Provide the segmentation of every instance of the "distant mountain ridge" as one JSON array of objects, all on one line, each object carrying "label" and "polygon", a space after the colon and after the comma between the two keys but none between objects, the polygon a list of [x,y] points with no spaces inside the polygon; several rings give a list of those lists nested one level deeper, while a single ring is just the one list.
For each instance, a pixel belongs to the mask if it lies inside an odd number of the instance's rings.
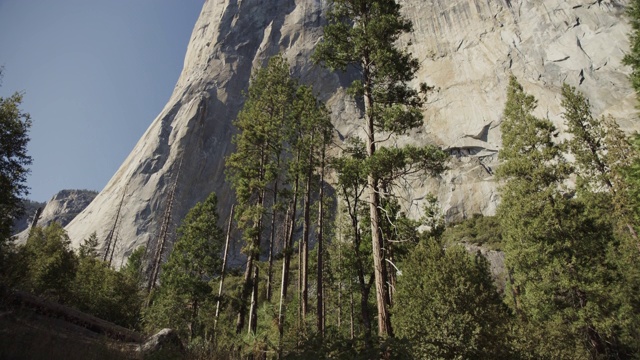
[{"label": "distant mountain ridge", "polygon": [[38,207],[43,209],[37,222],[38,226],[46,226],[55,221],[64,227],[68,224],[81,212],[85,209],[94,198],[98,195],[98,191],[86,190],[62,190],[53,196],[50,200],[45,203],[41,203],[26,201],[27,207],[23,218],[15,224],[20,226],[16,232],[19,243],[25,242],[28,236],[28,230],[32,223]]},{"label": "distant mountain ridge", "polygon": [[39,202],[26,199],[23,202],[24,213],[17,219],[14,222],[12,230],[12,235],[15,235],[25,230],[29,227],[34,216],[39,208],[44,208],[47,202]]}]

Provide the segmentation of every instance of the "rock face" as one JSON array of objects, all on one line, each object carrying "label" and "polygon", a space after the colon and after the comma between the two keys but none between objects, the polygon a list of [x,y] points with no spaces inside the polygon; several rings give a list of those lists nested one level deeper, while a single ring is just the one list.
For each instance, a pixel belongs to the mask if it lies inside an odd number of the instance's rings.
[{"label": "rock face", "polygon": [[23,203],[24,208],[24,212],[22,216],[14,221],[12,231],[12,235],[16,235],[29,227],[32,219],[36,213],[39,208],[44,208],[47,202],[39,202],[28,200],[24,200]]},{"label": "rock face", "polygon": [[146,358],[181,358],[177,355],[184,355],[184,348],[180,339],[176,331],[172,329],[166,328],[153,335],[148,339],[143,344],[139,346],[138,352],[142,354]]},{"label": "rock face", "polygon": [[[97,192],[88,190],[62,190],[53,196],[44,206],[36,225],[45,227],[55,221],[64,227],[68,224],[91,203],[98,194]],[[22,232],[17,235],[17,242],[22,243],[26,242],[31,224],[36,211],[32,211],[29,215],[29,223]]]},{"label": "rock face", "polygon": [[[421,201],[429,191],[437,195],[449,219],[463,218],[474,213],[494,214],[498,198],[493,173],[501,143],[499,131],[509,73],[517,76],[527,91],[539,98],[538,114],[561,124],[559,90],[563,82],[576,86],[590,97],[596,114],[613,114],[625,129],[638,129],[634,119],[634,94],[627,80],[628,70],[620,64],[628,45],[627,34],[630,30],[623,13],[628,0],[402,0],[403,12],[414,22],[414,32],[400,41],[412,44],[411,50],[423,65],[416,82],[425,82],[435,87],[425,110],[425,124],[407,137],[392,140],[401,143],[436,143],[452,154],[450,169],[438,179],[414,179],[404,185],[407,209],[416,216],[421,212]],[[184,69],[169,101],[108,184],[90,205],[68,225],[67,230],[75,245],[95,230],[101,240],[114,228],[120,240],[115,258],[127,257],[135,247],[156,242],[165,214],[171,213],[170,223],[173,227],[196,202],[202,200],[212,191],[218,192],[223,220],[234,198],[224,180],[224,157],[232,151],[233,120],[243,103],[242,91],[248,87],[251,73],[280,51],[292,66],[292,72],[301,82],[310,84],[331,109],[334,123],[342,139],[360,132],[357,119],[360,112],[352,100],[345,96],[344,86],[348,84],[349,74],[332,74],[314,65],[310,60],[315,44],[320,41],[327,2],[319,0],[207,0],[194,29],[185,59]]]}]

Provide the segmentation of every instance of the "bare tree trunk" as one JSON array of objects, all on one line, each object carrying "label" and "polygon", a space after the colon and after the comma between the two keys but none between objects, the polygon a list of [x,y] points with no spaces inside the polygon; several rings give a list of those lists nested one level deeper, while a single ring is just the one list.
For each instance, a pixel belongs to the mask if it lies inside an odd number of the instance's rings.
[{"label": "bare tree trunk", "polygon": [[[353,292],[349,290],[350,304],[350,338],[352,341],[355,337],[354,318],[355,318],[354,309],[354,299]],[[350,288],[352,288],[351,279],[350,281]]]},{"label": "bare tree trunk", "polygon": [[[384,261],[383,242],[380,229],[379,214],[380,199],[378,181],[372,172],[367,175],[367,184],[369,192],[369,198],[371,230],[373,263],[376,292],[376,300],[378,316],[378,335],[383,338],[392,336],[392,332],[390,319],[387,289],[387,280]],[[363,59],[363,66],[365,117],[368,126],[367,131],[367,154],[369,158],[374,156],[376,149],[374,121],[372,116],[373,108],[372,109],[373,102],[372,85],[370,81],[370,74],[368,66],[368,59]]]},{"label": "bare tree trunk", "polygon": [[243,287],[241,295],[236,324],[236,334],[240,334],[244,325],[246,310],[246,299],[249,295],[252,289],[251,282],[251,275],[253,268],[253,263],[254,259],[253,252],[250,252],[247,258],[247,262],[244,273],[243,278]]},{"label": "bare tree trunk", "polygon": [[[338,293],[337,298],[338,304],[337,324],[338,330],[340,330],[342,323],[341,325],[342,319],[342,278],[338,283]],[[341,245],[342,247],[341,243],[338,248],[338,266],[341,270],[342,266]]]},{"label": "bare tree trunk", "polygon": [[[103,257],[103,261],[107,261],[109,259],[108,263],[111,267],[114,251],[115,253],[115,248],[117,241],[117,235],[115,234],[117,230],[117,226],[119,219],[120,214],[126,193],[127,189],[127,186],[125,186],[121,197],[112,228],[110,230],[105,240],[105,244],[106,248]],[[114,234],[115,236],[115,242],[114,239]]]},{"label": "bare tree trunk", "polygon": [[317,315],[317,330],[322,338],[324,335],[324,326],[325,318],[324,320],[323,277],[323,230],[324,210],[323,206],[324,196],[324,169],[325,155],[324,144],[323,146],[320,173],[320,182],[318,216],[318,221],[317,244],[318,249],[317,262],[317,280],[316,284],[317,288],[317,303],[316,307]]},{"label": "bare tree trunk", "polygon": [[271,224],[269,244],[268,264],[267,277],[267,287],[266,298],[268,302],[271,302],[272,294],[272,288],[273,264],[273,260],[274,244],[276,228],[277,205],[278,191],[278,177],[276,177],[274,187],[272,210]]},{"label": "bare tree trunk", "polygon": [[[355,197],[352,205],[345,191],[345,199],[347,203],[352,228],[354,233],[353,250],[356,260],[358,284],[361,296],[361,305],[360,314],[364,329],[364,333],[365,343],[368,349],[372,346],[371,339],[372,326],[371,325],[371,316],[368,307],[368,301],[370,289],[370,286],[366,284],[364,265],[362,261],[362,257],[360,252],[361,236],[359,228],[358,209],[358,193],[357,184],[354,188],[355,193]],[[351,294],[351,302],[353,302],[353,297]],[[354,311],[352,303],[352,307],[351,311]],[[352,325],[352,332],[353,330],[353,322]]]},{"label": "bare tree trunk", "polygon": [[301,298],[301,314],[303,323],[305,322],[308,310],[308,284],[309,250],[309,237],[311,225],[310,217],[311,199],[312,175],[313,177],[312,166],[312,152],[310,152],[309,159],[306,182],[304,205],[304,217],[301,256],[302,271]]},{"label": "bare tree trunk", "polygon": [[298,292],[299,296],[298,303],[298,315],[297,322],[298,328],[302,328],[301,327],[303,323],[302,318],[302,298],[301,300],[302,288],[302,246],[300,239],[298,242],[298,280],[297,278],[298,286]]},{"label": "bare tree trunk", "polygon": [[[299,177],[296,173],[294,184],[293,198],[289,209],[287,218],[288,226],[283,250],[284,254],[280,296],[279,305],[278,328],[279,330],[279,357],[282,357],[282,340],[284,333],[284,328],[285,314],[286,310],[285,305],[290,274],[290,266],[293,247],[293,236],[295,227],[297,207],[297,199],[299,183]],[[299,151],[296,158],[299,160]]]},{"label": "bare tree trunk", "polygon": [[251,334],[256,334],[257,330],[257,302],[258,294],[259,272],[259,267],[255,265],[252,281],[252,286],[251,303],[249,316],[249,320],[248,333]]},{"label": "bare tree trunk", "polygon": [[169,195],[169,201],[165,210],[159,236],[159,240],[156,246],[156,251],[152,265],[152,270],[147,285],[147,292],[150,292],[155,286],[160,269],[163,255],[167,240],[171,221],[171,216],[173,209],[173,205],[175,198],[175,193],[178,181],[181,173],[181,169],[183,161],[183,157],[181,157],[176,176]]},{"label": "bare tree trunk", "polygon": [[[247,307],[246,301],[252,291],[254,285],[252,281],[252,273],[254,266],[254,261],[259,261],[262,225],[262,213],[253,225],[255,234],[251,240],[250,247],[243,279],[244,281],[237,318],[236,327],[236,333],[240,334],[244,325]],[[266,153],[265,149],[268,145],[261,149],[260,164],[260,181],[264,180],[265,174]],[[265,189],[260,189],[256,203],[262,208],[264,208],[265,196]]]},{"label": "bare tree trunk", "polygon": [[213,330],[216,330],[219,317],[219,313],[221,301],[221,297],[222,293],[225,276],[228,253],[232,223],[234,213],[235,205],[232,205],[231,210],[229,215],[229,219],[226,234],[225,246],[223,256],[223,262],[220,277],[218,296],[216,303],[216,309],[214,321],[214,325]]}]

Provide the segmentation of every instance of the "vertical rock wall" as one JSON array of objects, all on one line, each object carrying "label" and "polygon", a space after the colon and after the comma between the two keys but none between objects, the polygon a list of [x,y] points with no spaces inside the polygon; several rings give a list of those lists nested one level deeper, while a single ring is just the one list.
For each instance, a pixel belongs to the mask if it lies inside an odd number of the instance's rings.
[{"label": "vertical rock wall", "polygon": [[[630,29],[622,16],[628,0],[581,1],[577,0],[403,0],[403,11],[414,23],[415,31],[401,41],[411,42],[413,54],[421,60],[422,68],[415,83],[424,82],[436,87],[425,110],[425,125],[408,136],[392,140],[401,143],[437,143],[452,154],[452,167],[439,179],[414,179],[403,184],[406,207],[416,216],[420,214],[421,200],[430,191],[438,196],[449,218],[460,218],[478,212],[493,214],[498,198],[493,174],[500,145],[499,128],[509,73],[518,76],[527,90],[539,98],[538,113],[560,123],[559,88],[565,80],[589,95],[597,113],[611,113],[628,129],[639,128],[634,120],[634,95],[626,79],[627,71],[619,62],[628,46],[627,33]],[[252,71],[266,63],[269,57],[282,52],[292,66],[292,72],[301,82],[310,84],[331,109],[334,122],[341,138],[357,135],[361,131],[357,119],[359,111],[355,103],[345,96],[343,87],[349,83],[349,74],[331,74],[309,61],[315,45],[321,38],[326,0],[207,0],[193,31],[185,59],[184,69],[169,101],[107,185],[90,205],[66,227],[76,246],[94,230],[102,240],[114,226],[119,240],[116,250],[117,266],[135,247],[156,241],[172,185],[177,183],[171,221],[174,227],[192,206],[213,191],[219,195],[223,220],[233,200],[233,196],[224,181],[224,157],[232,151],[233,121],[243,102],[242,91],[247,89]]]}]

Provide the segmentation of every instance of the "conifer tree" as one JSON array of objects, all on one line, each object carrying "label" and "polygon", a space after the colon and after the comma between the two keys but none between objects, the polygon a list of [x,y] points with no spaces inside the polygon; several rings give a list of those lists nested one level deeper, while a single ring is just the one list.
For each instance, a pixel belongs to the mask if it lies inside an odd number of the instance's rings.
[{"label": "conifer tree", "polygon": [[158,327],[167,326],[175,328],[191,339],[204,334],[204,328],[201,310],[205,303],[211,299],[213,290],[210,280],[220,271],[223,240],[222,230],[218,226],[217,197],[213,192],[205,201],[197,204],[188,212],[178,230],[178,238],[174,245],[168,260],[163,266],[160,278],[160,286],[150,308],[146,310],[147,322]]},{"label": "conifer tree", "polygon": [[487,260],[481,254],[471,255],[461,246],[448,247],[445,251],[440,241],[429,239],[414,247],[406,259],[401,263],[402,275],[398,278],[397,301],[394,305],[394,315],[393,322],[398,336],[407,338],[411,340],[414,358],[445,359],[513,359],[508,346],[508,330],[509,314],[496,289],[490,274]]},{"label": "conifer tree", "polygon": [[[244,250],[247,255],[247,263],[244,274],[244,282],[236,329],[239,334],[244,326],[248,300],[256,281],[255,262],[259,260],[267,202],[266,196],[268,191],[277,191],[274,181],[278,181],[282,166],[279,166],[277,159],[281,158],[286,132],[291,116],[291,105],[295,92],[295,82],[290,78],[289,66],[284,58],[279,55],[271,59],[267,67],[260,69],[252,79],[244,106],[233,124],[240,130],[233,140],[237,150],[227,158],[226,166],[229,179],[236,194],[238,227],[243,230],[243,236],[247,244]],[[250,330],[255,332],[256,323],[251,323]]]},{"label": "conifer tree", "polygon": [[597,118],[593,116],[589,100],[573,87],[565,84],[562,90],[563,115],[572,138],[568,141],[569,149],[575,158],[575,168],[577,191],[576,201],[584,204],[586,210],[597,219],[597,225],[602,234],[608,238],[607,259],[612,279],[605,284],[609,297],[614,299],[612,304],[608,305],[608,311],[617,314],[616,331],[609,334],[610,351],[621,357],[638,351],[640,337],[637,309],[640,309],[640,265],[640,249],[636,231],[638,222],[634,217],[634,204],[638,201],[634,194],[634,185],[626,175],[634,162],[638,160],[638,153],[631,145],[612,117]]},{"label": "conifer tree", "polygon": [[[511,277],[510,286],[512,305],[522,322],[538,340],[534,348],[527,349],[542,357],[575,359],[582,358],[598,359],[602,356],[612,356],[619,350],[616,335],[616,304],[611,292],[617,288],[616,272],[607,261],[607,253],[611,249],[613,234],[611,226],[578,197],[564,184],[573,168],[563,156],[564,145],[555,139],[556,129],[549,120],[536,118],[532,113],[536,106],[536,99],[524,92],[522,87],[512,75],[509,84],[502,126],[503,146],[499,154],[502,162],[497,175],[505,182],[501,189],[502,201],[497,211],[503,232],[505,256]],[[579,159],[587,155],[580,152]]]},{"label": "conifer tree", "polygon": [[[346,70],[348,66],[355,68],[359,78],[351,84],[350,93],[364,102],[364,123],[367,158],[374,158],[387,134],[401,134],[422,124],[421,99],[418,92],[407,85],[413,79],[419,67],[418,61],[405,50],[399,49],[397,42],[401,35],[411,31],[412,23],[400,14],[400,5],[393,0],[364,1],[360,0],[334,0],[328,16],[329,23],[324,27],[324,40],[316,48],[315,59],[334,70]],[[389,311],[390,299],[388,295],[384,245],[380,227],[380,209],[382,192],[380,188],[381,175],[370,168],[367,174],[367,185],[369,197],[371,237],[378,321],[378,334],[382,337],[391,336],[392,332]]]}]

